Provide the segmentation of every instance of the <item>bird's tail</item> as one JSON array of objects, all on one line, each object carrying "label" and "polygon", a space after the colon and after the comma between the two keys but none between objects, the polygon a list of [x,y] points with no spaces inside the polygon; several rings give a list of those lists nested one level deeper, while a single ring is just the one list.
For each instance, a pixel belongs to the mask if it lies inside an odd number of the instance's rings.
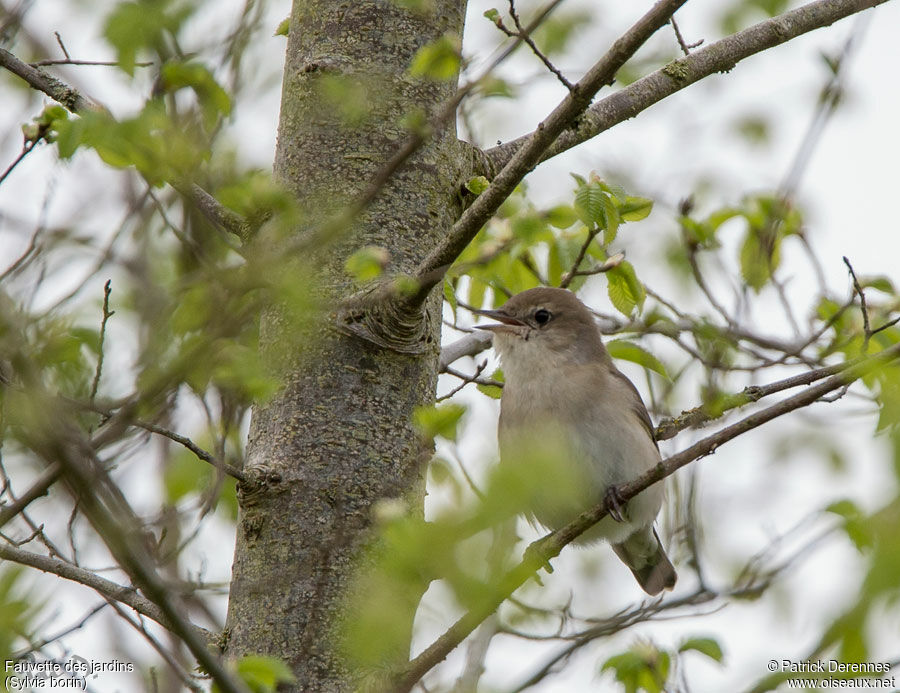
[{"label": "bird's tail", "polygon": [[653,597],[658,594],[664,589],[671,590],[677,580],[677,575],[673,566],[664,550],[653,525],[641,529],[628,537],[621,543],[613,544],[612,548],[618,556],[632,572],[643,590]]}]

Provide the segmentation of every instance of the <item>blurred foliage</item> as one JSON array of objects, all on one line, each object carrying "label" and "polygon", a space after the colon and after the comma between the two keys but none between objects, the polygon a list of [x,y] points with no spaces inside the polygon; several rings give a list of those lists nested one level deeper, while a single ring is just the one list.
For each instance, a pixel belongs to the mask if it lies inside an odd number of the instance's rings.
[{"label": "blurred foliage", "polygon": [[5,563],[0,570],[0,662],[4,663],[2,674],[4,688],[9,691],[14,689],[9,680],[11,663],[15,661],[16,646],[21,647],[31,636],[35,621],[43,606],[34,593],[22,586],[25,569],[17,565]]},{"label": "blurred foliage", "polygon": [[457,76],[461,62],[461,49],[459,38],[451,34],[446,34],[425,45],[415,55],[409,68],[410,74],[415,77],[422,77],[439,81],[453,79]]},{"label": "blurred foliage", "polygon": [[[252,655],[243,657],[232,664],[233,670],[244,683],[252,693],[275,693],[278,689],[280,684],[291,684],[296,682],[296,678],[287,665],[282,660],[272,657]],[[220,687],[214,682],[211,688],[212,693],[220,693]]]},{"label": "blurred foliage", "polygon": [[735,33],[760,20],[768,17],[772,17],[785,11],[790,4],[788,0],[733,0],[723,4],[723,10],[719,22],[723,34],[730,34]]},{"label": "blurred foliage", "polygon": [[627,651],[609,658],[602,664],[601,671],[612,671],[627,693],[663,693],[672,688],[672,678],[675,670],[674,663],[686,652],[697,652],[719,663],[723,662],[723,652],[717,640],[709,637],[695,637],[683,640],[675,652],[661,649],[649,641],[638,641]]},{"label": "blurred foliage", "polygon": [[548,56],[556,56],[567,50],[572,40],[580,29],[586,28],[594,16],[588,9],[579,9],[564,10],[551,14],[538,28],[533,35],[534,41],[544,54]]},{"label": "blurred foliage", "polygon": [[[450,290],[463,287],[458,277],[466,276],[464,302],[475,309],[488,305],[487,290],[492,289],[495,304],[499,293],[508,296],[542,284],[559,285],[568,272],[571,289],[576,289],[584,283],[584,276],[575,272],[591,272],[582,263],[572,266],[580,256],[597,266],[610,258],[610,247],[615,241],[621,225],[646,219],[652,209],[652,202],[645,198],[629,195],[619,187],[611,186],[596,176],[587,179],[573,174],[576,184],[573,203],[537,210],[526,198],[526,185],[520,185],[514,194],[504,202],[498,213],[458,258],[448,274]],[[610,298],[617,309],[628,317],[643,307],[645,293],[630,262],[621,261],[606,272]],[[473,192],[481,191],[478,185]]]}]

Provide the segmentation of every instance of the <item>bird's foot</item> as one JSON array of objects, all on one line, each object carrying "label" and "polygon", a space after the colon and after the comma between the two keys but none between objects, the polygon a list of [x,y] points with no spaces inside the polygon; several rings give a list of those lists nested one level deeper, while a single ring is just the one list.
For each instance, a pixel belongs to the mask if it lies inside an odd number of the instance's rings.
[{"label": "bird's foot", "polygon": [[617,485],[610,485],[607,489],[604,495],[604,499],[606,502],[608,515],[617,522],[621,523],[626,521],[624,507],[626,500],[622,498]]}]

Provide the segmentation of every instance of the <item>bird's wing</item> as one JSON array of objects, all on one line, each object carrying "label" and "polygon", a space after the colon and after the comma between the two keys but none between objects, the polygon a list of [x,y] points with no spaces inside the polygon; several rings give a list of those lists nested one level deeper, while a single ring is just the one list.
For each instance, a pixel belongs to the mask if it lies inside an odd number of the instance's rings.
[{"label": "bird's wing", "polygon": [[631,408],[647,432],[650,438],[658,448],[658,444],[655,437],[655,430],[651,420],[649,414],[637,389],[631,381],[619,370],[614,368],[613,371],[614,376],[621,380],[627,390],[632,396]]}]

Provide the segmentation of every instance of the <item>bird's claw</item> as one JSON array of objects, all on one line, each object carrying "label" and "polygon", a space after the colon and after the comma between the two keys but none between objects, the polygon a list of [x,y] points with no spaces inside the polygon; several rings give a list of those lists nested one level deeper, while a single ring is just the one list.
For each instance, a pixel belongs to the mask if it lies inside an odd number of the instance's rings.
[{"label": "bird's claw", "polygon": [[626,502],[620,495],[618,487],[614,485],[610,485],[605,492],[605,499],[607,506],[608,515],[615,521],[621,523],[626,521],[623,507]]}]

